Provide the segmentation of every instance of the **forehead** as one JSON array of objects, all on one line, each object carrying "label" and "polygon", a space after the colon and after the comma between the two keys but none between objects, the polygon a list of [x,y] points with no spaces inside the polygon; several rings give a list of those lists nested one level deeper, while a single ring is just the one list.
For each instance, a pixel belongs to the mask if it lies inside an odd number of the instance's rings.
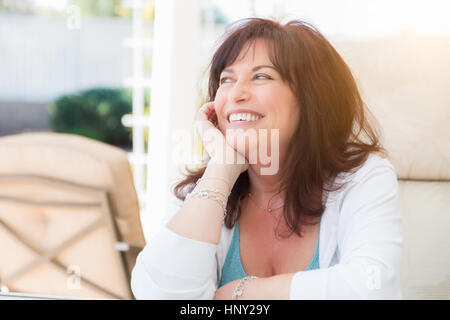
[{"label": "forehead", "polygon": [[235,61],[228,66],[230,67],[249,64],[253,65],[256,64],[261,64],[272,65],[269,57],[268,50],[265,40],[261,39],[257,39],[252,41],[249,41],[244,45]]}]

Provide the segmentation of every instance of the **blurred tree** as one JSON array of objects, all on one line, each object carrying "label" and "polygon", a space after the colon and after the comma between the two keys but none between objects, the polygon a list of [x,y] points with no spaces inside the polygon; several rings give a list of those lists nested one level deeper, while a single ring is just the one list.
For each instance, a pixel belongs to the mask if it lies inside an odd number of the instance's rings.
[{"label": "blurred tree", "polygon": [[121,6],[121,0],[98,0],[94,1],[90,0],[71,0],[72,4],[79,6],[81,11],[83,15],[88,16],[105,16],[114,17],[116,16],[129,17],[129,10]]},{"label": "blurred tree", "polygon": [[36,7],[33,1],[29,0],[0,0],[0,12],[2,11],[12,13],[28,14],[32,14],[36,13]]},{"label": "blurred tree", "polygon": [[[122,0],[69,0],[66,6],[75,5],[79,7],[83,16],[112,17],[131,18],[132,13],[131,9],[122,6]],[[16,13],[23,14],[57,15],[64,15],[66,12],[59,7],[50,5],[42,5],[38,2],[34,0],[0,0],[0,12]],[[149,7],[143,9],[143,19],[146,21],[154,21],[154,0],[150,0],[149,3]]]},{"label": "blurred tree", "polygon": [[[124,7],[122,4],[122,0],[71,0],[72,4],[79,6],[83,15],[90,16],[120,17],[123,18],[131,18],[132,12],[129,8]],[[147,8],[143,9],[143,16],[144,20],[153,21],[154,17],[154,0],[149,2],[150,6]]]}]

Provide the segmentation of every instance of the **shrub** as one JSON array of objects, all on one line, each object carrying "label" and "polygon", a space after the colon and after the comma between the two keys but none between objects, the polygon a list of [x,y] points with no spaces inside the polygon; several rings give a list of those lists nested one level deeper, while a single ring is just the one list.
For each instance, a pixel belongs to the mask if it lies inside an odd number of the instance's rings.
[{"label": "shrub", "polygon": [[131,132],[131,128],[127,128],[122,125],[121,120],[122,116],[132,112],[132,98],[131,91],[126,89],[98,88],[83,91],[75,94],[65,95],[58,98],[48,108],[51,126],[53,131],[66,133],[77,134],[101,141],[124,148],[130,148],[132,140]]}]

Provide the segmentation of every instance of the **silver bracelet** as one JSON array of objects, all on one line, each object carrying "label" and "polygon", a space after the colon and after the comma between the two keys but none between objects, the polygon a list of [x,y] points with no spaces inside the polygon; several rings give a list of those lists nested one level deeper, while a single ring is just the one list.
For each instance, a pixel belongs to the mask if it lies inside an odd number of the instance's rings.
[{"label": "silver bracelet", "polygon": [[198,183],[207,179],[211,179],[220,180],[226,183],[228,187],[228,190],[231,190],[231,188],[228,181],[224,179],[220,178],[212,177],[201,177],[201,178],[197,180],[196,185],[198,185]]},{"label": "silver bracelet", "polygon": [[211,194],[210,193],[209,191],[205,190],[201,190],[191,193],[189,193],[186,195],[186,199],[188,199],[192,197],[199,197],[213,200],[219,203],[221,206],[224,212],[224,218],[227,214],[226,206],[223,200]]},{"label": "silver bracelet", "polygon": [[224,193],[219,190],[215,188],[204,188],[200,191],[209,191],[217,193],[223,196],[225,198],[223,199],[228,199],[228,196],[224,194]]},{"label": "silver bracelet", "polygon": [[232,295],[231,299],[233,300],[237,300],[237,297],[241,296],[243,294],[243,290],[244,286],[249,280],[253,279],[257,279],[259,277],[253,276],[246,276],[240,280],[238,284],[232,293]]}]

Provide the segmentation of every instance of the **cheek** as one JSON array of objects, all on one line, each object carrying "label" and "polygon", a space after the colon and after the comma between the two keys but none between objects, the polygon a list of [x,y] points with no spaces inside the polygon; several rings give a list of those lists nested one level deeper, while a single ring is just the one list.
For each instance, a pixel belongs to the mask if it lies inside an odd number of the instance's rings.
[{"label": "cheek", "polygon": [[221,118],[223,115],[223,111],[225,104],[225,100],[220,95],[216,94],[216,96],[214,100],[214,105],[215,111],[219,118]]},{"label": "cheek", "polygon": [[278,129],[280,142],[285,142],[290,139],[294,132],[297,126],[299,119],[299,111],[297,107],[290,107],[285,105],[286,108],[282,110],[278,110],[273,113],[273,118],[271,122],[270,127],[274,129]]},{"label": "cheek", "polygon": [[289,141],[293,135],[296,129],[297,125],[299,121],[299,112],[298,108],[293,108],[290,112],[285,121],[286,123],[286,129],[283,136],[284,140]]}]

